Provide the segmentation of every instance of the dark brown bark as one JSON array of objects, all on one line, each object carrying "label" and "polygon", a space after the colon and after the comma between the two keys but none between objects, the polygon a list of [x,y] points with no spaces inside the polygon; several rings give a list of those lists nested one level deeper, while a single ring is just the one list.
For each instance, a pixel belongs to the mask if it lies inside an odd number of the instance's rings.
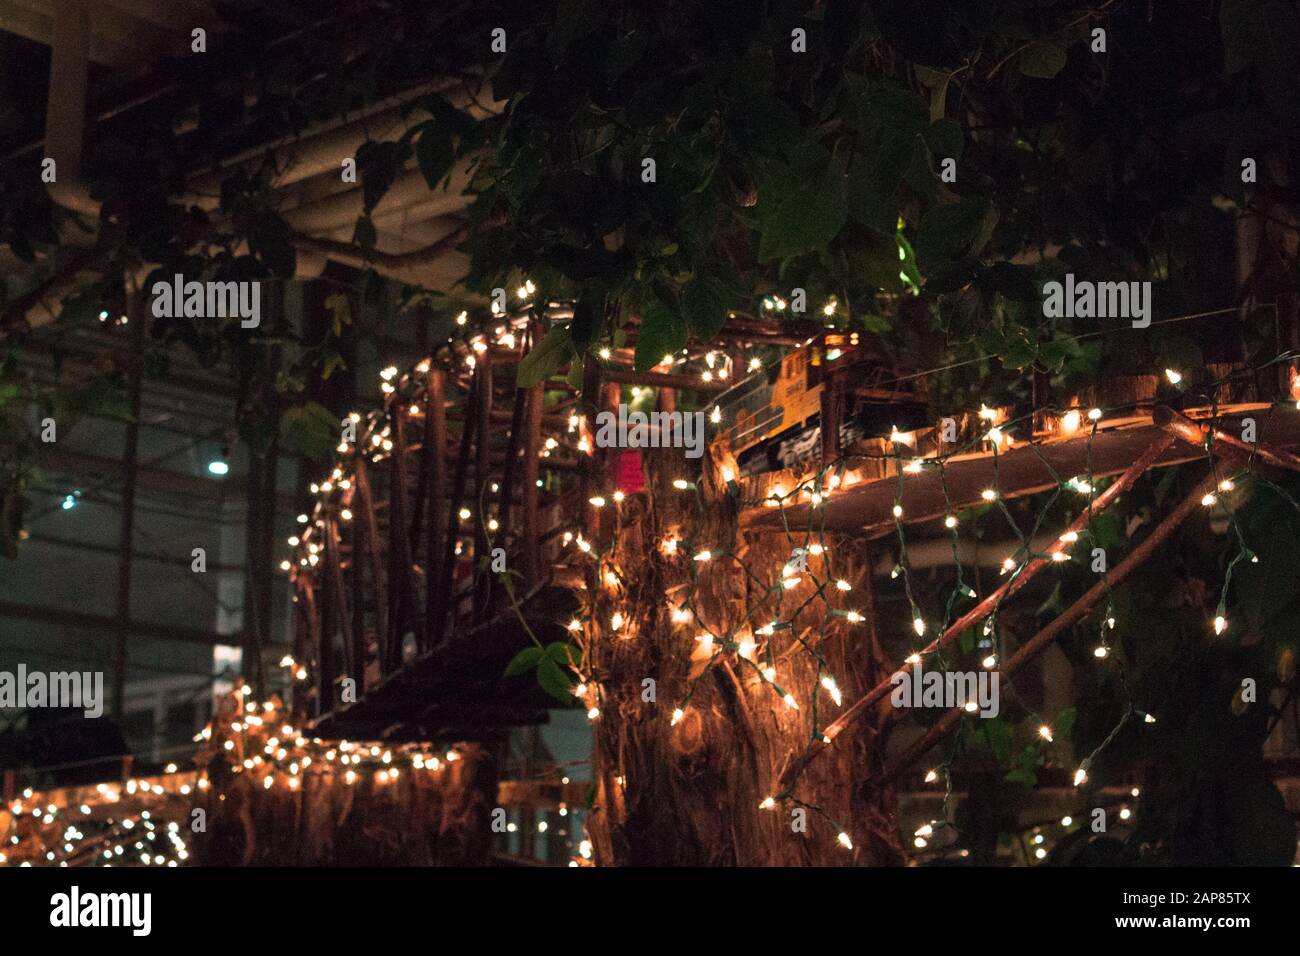
[{"label": "dark brown bark", "polygon": [[[847,699],[854,699],[892,671],[870,625],[869,564],[862,546],[847,537],[830,543],[836,576],[848,579],[855,589],[853,607],[863,608],[866,624],[850,627],[838,618],[823,632],[821,610],[800,612],[795,631],[778,631],[771,639],[780,684],[796,695],[800,709],[790,710],[748,663],[729,653],[702,675],[679,723],[670,720],[688,689],[697,634],[704,627],[716,635],[728,635],[765,596],[730,558],[717,558],[700,568],[700,586],[694,599],[699,621],[673,623],[669,604],[679,604],[693,569],[689,553],[664,554],[659,545],[668,533],[690,533],[696,546],[737,553],[758,573],[770,577],[790,556],[792,542],[780,535],[743,535],[738,529],[736,502],[707,467],[701,485],[702,509],[695,513],[692,494],[672,488],[684,466],[680,452],[666,451],[648,456],[648,492],[627,497],[606,569],[616,571],[621,583],[597,589],[588,632],[586,665],[600,689],[593,771],[598,795],[587,829],[601,865],[869,865],[901,862],[892,789],[863,786],[883,767],[884,747],[878,732],[883,714],[856,723],[835,753],[806,773],[792,795],[819,807],[827,817],[808,810],[806,831],[796,831],[790,802],[765,811],[759,803],[776,792],[782,766],[808,743],[815,700],[818,724],[825,724],[837,711],[818,683],[816,659],[797,644],[793,634],[804,634],[826,661]],[[616,609],[628,617],[622,628],[612,633],[608,622]],[[853,838],[854,850],[846,850],[837,841],[840,826]],[[824,558],[812,558],[809,571],[825,578]],[[646,679],[654,680],[655,701],[646,700]]]}]

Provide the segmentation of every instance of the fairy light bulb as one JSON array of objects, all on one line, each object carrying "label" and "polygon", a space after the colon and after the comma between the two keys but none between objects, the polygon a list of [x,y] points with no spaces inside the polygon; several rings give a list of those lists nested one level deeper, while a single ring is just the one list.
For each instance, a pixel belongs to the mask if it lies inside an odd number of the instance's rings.
[{"label": "fairy light bulb", "polygon": [[956,528],[959,522],[957,518],[953,515],[947,515],[944,520],[944,524],[946,528],[951,529]]},{"label": "fairy light bulb", "polygon": [[672,713],[670,722],[670,726],[675,726],[684,718],[684,711],[680,708],[676,708]]},{"label": "fairy light bulb", "polygon": [[1052,729],[1047,724],[1039,726],[1038,733],[1041,738],[1047,742],[1053,742],[1053,734]]},{"label": "fairy light bulb", "polygon": [[998,496],[996,490],[989,488],[991,489],[984,489],[981,493],[981,497],[984,501],[991,502],[996,500]]},{"label": "fairy light bulb", "polygon": [[793,695],[787,692],[784,696],[783,700],[786,706],[791,709],[798,710],[798,705]]},{"label": "fairy light bulb", "polygon": [[835,583],[837,590],[847,592],[852,590],[851,584],[847,581],[843,579],[838,579]]},{"label": "fairy light bulb", "polygon": [[1175,386],[1181,383],[1183,377],[1181,373],[1173,369],[1165,368],[1164,373],[1168,381]]},{"label": "fairy light bulb", "polygon": [[837,839],[838,843],[847,850],[853,850],[853,844],[851,839],[847,833],[842,831],[838,834]]},{"label": "fairy light bulb", "polygon": [[827,675],[822,677],[821,684],[826,691],[837,706],[842,703],[842,694],[835,681],[831,676]]},{"label": "fairy light bulb", "polygon": [[624,621],[624,617],[621,612],[616,611],[611,618],[610,625],[612,631],[618,631],[623,625]]},{"label": "fairy light bulb", "polygon": [[1082,766],[1077,769],[1073,779],[1073,785],[1077,787],[1083,784],[1088,778],[1087,770]]},{"label": "fairy light bulb", "polygon": [[1219,615],[1214,618],[1213,625],[1214,631],[1216,635],[1220,635],[1226,631],[1228,623],[1226,619],[1223,615]]},{"label": "fairy light bulb", "polygon": [[1082,417],[1077,410],[1070,410],[1062,417],[1061,422],[1062,431],[1066,434],[1071,434],[1078,430],[1082,421]]},{"label": "fairy light bulb", "polygon": [[776,804],[775,798],[771,796],[766,796],[759,804],[759,809],[766,810],[770,810],[775,808]]}]

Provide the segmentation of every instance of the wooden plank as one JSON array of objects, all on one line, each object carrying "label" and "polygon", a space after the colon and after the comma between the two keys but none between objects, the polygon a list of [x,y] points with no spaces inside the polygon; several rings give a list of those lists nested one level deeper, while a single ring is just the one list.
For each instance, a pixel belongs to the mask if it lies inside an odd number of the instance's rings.
[{"label": "wooden plank", "polygon": [[[469,414],[462,428],[459,452],[454,472],[452,493],[448,510],[447,536],[444,544],[442,574],[440,585],[440,595],[435,622],[435,634],[441,639],[447,618],[455,614],[455,602],[453,589],[456,558],[455,547],[460,525],[459,513],[465,498],[470,453],[477,424],[477,417]],[[472,379],[469,400],[471,406],[480,385],[477,368]]]},{"label": "wooden plank", "polygon": [[[1090,457],[1093,478],[1119,475],[1165,431],[1147,418],[1099,429],[1089,449],[1087,426],[1071,438],[1019,446],[997,454],[975,454],[947,459],[942,480],[937,468],[927,467],[917,474],[903,474],[901,496],[896,475],[839,489],[821,506],[827,530],[879,536],[893,532],[896,495],[907,524],[942,519],[948,512],[980,504],[983,490],[996,486],[1004,501],[1056,488],[1056,476],[1063,480],[1088,474]],[[1300,412],[1288,406],[1275,407],[1258,405],[1237,407],[1220,417],[1219,428],[1223,433],[1241,435],[1241,419],[1252,416],[1257,421],[1259,442],[1279,449],[1300,448]],[[1152,467],[1165,467],[1206,459],[1205,449],[1177,441],[1154,462]],[[781,508],[754,507],[742,512],[741,523],[746,528],[780,530],[782,526]],[[785,507],[785,519],[793,527],[807,526],[811,519],[811,505],[798,502]],[[946,503],[943,484],[946,478],[951,506]]]},{"label": "wooden plank", "polygon": [[368,465],[364,454],[355,454],[354,485],[354,521],[363,520],[371,573],[371,598],[375,607],[375,628],[376,642],[382,665],[383,655],[385,648],[383,636],[387,631],[386,620],[386,593],[388,584],[384,578],[382,556],[383,552],[379,534],[376,514],[377,506],[369,480]]},{"label": "wooden plank", "polygon": [[473,571],[473,622],[478,624],[490,613],[493,576],[483,562],[488,553],[489,544],[486,529],[488,497],[487,493],[491,463],[491,415],[493,396],[493,376],[490,352],[478,358],[477,371],[480,381],[473,410],[478,417],[475,447],[475,478],[472,517],[474,532]]},{"label": "wooden plank", "polygon": [[446,422],[445,389],[446,371],[440,368],[431,368],[428,374],[425,443],[430,476],[428,489],[425,573],[425,617],[422,632],[422,650],[429,650],[440,636],[440,630],[436,630],[439,584],[442,580],[443,524],[440,506],[446,497]]},{"label": "wooden plank", "polygon": [[390,457],[389,580],[391,612],[386,663],[388,669],[396,669],[402,661],[401,644],[404,634],[414,627],[412,560],[407,514],[406,447],[406,410],[399,403],[395,403],[391,414],[392,426],[393,453]]},{"label": "wooden plank", "polygon": [[543,397],[542,385],[538,384],[528,389],[527,403],[525,408],[522,474],[523,485],[521,492],[523,499],[522,550],[524,579],[526,588],[533,588],[540,582],[542,574],[539,534],[539,490],[537,485],[539,474],[539,459],[541,444],[540,432]]}]

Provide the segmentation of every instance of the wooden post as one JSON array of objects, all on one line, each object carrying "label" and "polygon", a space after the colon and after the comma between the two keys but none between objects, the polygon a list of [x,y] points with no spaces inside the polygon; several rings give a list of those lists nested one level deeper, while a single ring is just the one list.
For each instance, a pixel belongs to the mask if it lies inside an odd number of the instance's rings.
[{"label": "wooden post", "polygon": [[[470,453],[478,417],[468,413],[463,423],[458,457],[454,472],[453,485],[448,514],[447,537],[444,547],[444,563],[442,568],[441,591],[435,622],[435,633],[441,635],[449,610],[454,622],[455,611],[454,574],[456,560],[455,547],[460,524],[459,512],[464,502]],[[476,368],[468,400],[471,408],[480,386],[480,378]]]},{"label": "wooden post", "polygon": [[536,586],[542,579],[539,515],[539,493],[538,489],[541,417],[543,398],[542,384],[529,388],[525,413],[522,473],[523,485],[521,492],[523,503],[523,539],[522,543],[523,567],[526,588],[530,589]]},{"label": "wooden post", "polygon": [[[528,394],[527,390],[516,388],[515,392],[506,452],[500,486],[500,493],[497,497],[497,513],[500,531],[497,540],[508,546],[512,515],[511,510],[514,503],[514,488],[519,465],[519,452],[522,439],[523,423]],[[517,533],[514,537],[517,546],[522,539]],[[499,604],[502,592],[494,592]]]},{"label": "wooden post", "polygon": [[474,540],[473,619],[476,624],[485,620],[490,611],[493,576],[483,562],[488,555],[489,544],[486,527],[487,491],[490,467],[491,435],[491,418],[493,382],[491,355],[490,350],[479,357],[476,370],[479,380],[474,412],[478,417],[476,428],[475,486],[473,511]]},{"label": "wooden post", "polygon": [[409,529],[407,518],[407,487],[405,471],[406,448],[405,429],[407,419],[405,408],[395,402],[392,417],[393,448],[390,463],[391,473],[389,507],[389,582],[391,615],[389,625],[387,665],[391,672],[401,665],[401,643],[405,632],[413,626],[412,552],[408,535]]},{"label": "wooden post", "polygon": [[425,576],[425,615],[422,646],[426,651],[441,638],[441,627],[437,612],[442,578],[443,524],[439,508],[446,497],[446,448],[445,370],[431,367],[428,376],[428,384],[424,454],[428,463],[430,479],[428,487]]},{"label": "wooden post", "polygon": [[[351,643],[345,656],[350,674],[356,682],[358,695],[364,693],[365,686],[366,654],[365,604],[366,600],[365,580],[366,543],[364,531],[365,519],[360,513],[361,508],[354,508],[351,524],[351,551],[350,564],[352,592],[352,624]],[[353,503],[359,503],[359,495],[354,492]]]},{"label": "wooden post", "polygon": [[[325,703],[329,699],[328,692],[329,682],[325,676],[323,652],[323,633],[322,620],[316,594],[314,577],[301,578],[300,600],[306,604],[306,617],[308,628],[308,637],[309,659],[314,660],[317,680],[315,714],[319,716],[326,712]],[[309,669],[308,678],[312,677]]]},{"label": "wooden post", "polygon": [[820,399],[820,430],[822,469],[828,467],[840,458],[840,437],[842,396],[840,391],[838,377],[827,371]]},{"label": "wooden post", "polygon": [[386,647],[384,636],[387,632],[386,601],[386,589],[388,585],[385,581],[382,566],[382,550],[379,537],[374,499],[368,476],[368,468],[364,452],[359,451],[355,456],[354,492],[353,503],[354,521],[363,521],[371,572],[371,595],[375,608],[375,630],[377,650],[382,665]]},{"label": "wooden post", "polygon": [[328,588],[333,597],[333,601],[338,618],[342,646],[347,649],[352,647],[352,622],[348,608],[348,597],[343,585],[341,569],[340,542],[336,520],[333,516],[327,516],[324,524],[326,577]]},{"label": "wooden post", "polygon": [[583,383],[579,403],[580,412],[586,423],[592,442],[592,447],[587,455],[579,459],[579,506],[585,517],[584,526],[589,529],[598,529],[599,510],[588,501],[595,493],[594,489],[599,481],[603,459],[603,450],[594,446],[596,417],[603,406],[601,374],[601,366],[593,356],[587,355],[584,360]]},{"label": "wooden post", "polygon": [[304,597],[304,588],[300,580],[295,586],[293,602],[294,619],[293,658],[294,664],[290,671],[291,703],[295,723],[301,722],[308,714],[308,696],[296,676],[297,670],[309,659],[310,635],[309,607]]}]

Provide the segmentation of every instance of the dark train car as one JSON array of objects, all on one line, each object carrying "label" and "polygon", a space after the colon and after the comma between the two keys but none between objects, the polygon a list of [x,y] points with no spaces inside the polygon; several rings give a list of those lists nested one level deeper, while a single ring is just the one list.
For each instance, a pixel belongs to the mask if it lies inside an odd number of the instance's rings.
[{"label": "dark train car", "polygon": [[894,428],[905,432],[928,424],[927,407],[922,395],[885,380],[895,377],[863,343],[861,332],[828,330],[783,357],[779,363],[754,373],[717,397],[724,425],[720,436],[727,440],[744,476],[784,469],[797,469],[816,460],[822,452],[821,418],[827,403],[839,423],[838,448],[846,451],[868,439],[888,436]]}]

